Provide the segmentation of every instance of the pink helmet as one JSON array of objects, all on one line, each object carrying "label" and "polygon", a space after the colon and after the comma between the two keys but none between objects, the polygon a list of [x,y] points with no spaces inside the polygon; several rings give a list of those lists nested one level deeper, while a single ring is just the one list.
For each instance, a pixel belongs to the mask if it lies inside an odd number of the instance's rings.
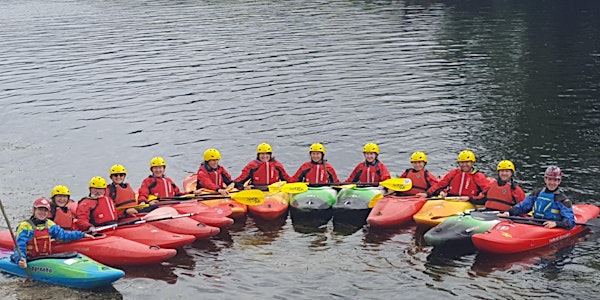
[{"label": "pink helmet", "polygon": [[544,176],[544,177],[549,178],[561,179],[563,173],[559,167],[555,166],[549,166],[546,170]]},{"label": "pink helmet", "polygon": [[33,208],[45,208],[49,210],[50,210],[51,206],[50,207],[50,202],[47,198],[43,197],[39,198],[34,201]]}]

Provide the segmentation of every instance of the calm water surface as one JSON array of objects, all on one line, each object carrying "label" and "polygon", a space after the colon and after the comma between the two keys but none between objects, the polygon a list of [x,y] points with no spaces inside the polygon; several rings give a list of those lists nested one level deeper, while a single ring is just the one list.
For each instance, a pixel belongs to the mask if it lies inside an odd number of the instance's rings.
[{"label": "calm water surface", "polygon": [[[409,154],[420,149],[429,153],[429,170],[440,176],[454,167],[457,153],[466,148],[476,151],[478,168],[492,177],[497,161],[511,158],[517,165],[517,177],[527,191],[540,184],[543,171],[550,163],[562,166],[566,174],[564,184],[576,202],[598,204],[600,161],[599,65],[600,59],[600,5],[593,3],[498,1],[295,1],[6,1],[0,6],[0,168],[0,195],[14,225],[29,215],[31,202],[59,183],[69,186],[75,199],[85,195],[88,179],[97,175],[107,176],[109,166],[119,162],[128,168],[128,181],[137,187],[148,173],[148,160],[157,154],[167,159],[167,174],[179,183],[199,166],[204,149],[215,146],[223,155],[222,163],[235,176],[254,155],[256,144],[268,141],[274,148],[274,154],[292,173],[308,156],[308,146],[315,142],[325,143],[328,158],[343,179],[362,158],[362,145],[372,141],[381,145],[381,160],[398,173],[408,167]],[[410,225],[388,232],[326,224],[317,228],[304,227],[288,219],[266,224],[247,218],[215,238],[183,248],[175,258],[159,266],[126,269],[127,276],[105,291],[83,292],[41,285],[23,287],[19,280],[2,274],[2,299],[30,299],[41,295],[65,299],[187,299],[194,296],[228,299],[398,298],[447,299],[596,298],[600,290],[600,244],[595,234],[528,254],[505,257],[435,251],[422,243],[422,232]]]}]

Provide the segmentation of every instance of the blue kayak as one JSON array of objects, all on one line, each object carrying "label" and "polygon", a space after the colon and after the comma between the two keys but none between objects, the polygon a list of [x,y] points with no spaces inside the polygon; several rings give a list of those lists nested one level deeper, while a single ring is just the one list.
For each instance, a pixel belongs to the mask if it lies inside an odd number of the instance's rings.
[{"label": "blue kayak", "polygon": [[[39,281],[52,284],[81,289],[92,289],[107,286],[124,276],[125,273],[121,270],[106,266],[93,260],[87,256],[73,252],[53,254],[48,258],[44,258],[28,261],[28,269],[33,280]],[[7,254],[0,259],[0,271],[22,277],[27,277],[26,271],[13,262],[11,259],[12,252],[3,252]]]}]

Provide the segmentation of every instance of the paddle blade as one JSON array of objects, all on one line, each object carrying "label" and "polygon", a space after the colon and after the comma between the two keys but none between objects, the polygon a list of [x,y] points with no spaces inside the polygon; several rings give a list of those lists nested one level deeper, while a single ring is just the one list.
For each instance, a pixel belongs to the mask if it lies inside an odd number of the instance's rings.
[{"label": "paddle blade", "polygon": [[150,212],[144,217],[142,218],[148,221],[159,219],[162,219],[166,217],[174,216],[179,214],[177,210],[171,207],[168,207],[165,206],[158,208]]},{"label": "paddle blade", "polygon": [[251,206],[259,205],[264,203],[264,194],[262,191],[254,189],[255,190],[244,190],[236,193],[232,193],[230,196],[232,199],[240,203]]},{"label": "paddle blade", "polygon": [[391,178],[384,181],[380,182],[380,185],[391,190],[401,192],[410,190],[412,187],[412,181],[408,178]]},{"label": "paddle blade", "polygon": [[295,183],[287,183],[282,186],[281,191],[291,194],[297,194],[308,191],[308,185],[305,183],[301,182],[297,182]]},{"label": "paddle blade", "polygon": [[349,189],[356,188],[357,186],[357,184],[344,184],[346,185],[334,186],[332,187],[343,189]]},{"label": "paddle blade", "polygon": [[268,188],[269,192],[274,193],[280,192],[282,188],[282,186],[286,184],[288,182],[284,181],[280,181],[269,185],[268,184]]},{"label": "paddle blade", "polygon": [[380,199],[384,197],[383,196],[382,194],[376,194],[370,201],[368,204],[369,209],[370,208],[373,208]]}]

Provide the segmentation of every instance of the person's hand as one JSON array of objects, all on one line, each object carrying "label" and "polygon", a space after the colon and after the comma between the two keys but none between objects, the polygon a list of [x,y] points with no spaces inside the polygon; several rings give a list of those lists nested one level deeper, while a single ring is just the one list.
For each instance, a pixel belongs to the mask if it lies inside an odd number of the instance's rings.
[{"label": "person's hand", "polygon": [[95,228],[93,225],[88,228],[88,232],[95,232]]},{"label": "person's hand", "polygon": [[500,213],[499,213],[496,215],[501,217],[502,216],[510,216],[509,212],[502,212]]},{"label": "person's hand", "polygon": [[416,196],[423,198],[427,198],[427,194],[425,193],[417,193]]},{"label": "person's hand", "polygon": [[135,215],[139,212],[134,208],[129,208],[125,211],[127,215],[132,216],[137,216]]},{"label": "person's hand", "polygon": [[552,221],[547,221],[543,223],[544,227],[549,228],[555,228],[557,226],[556,222]]},{"label": "person's hand", "polygon": [[447,196],[447,192],[445,191],[441,191],[439,194],[439,195],[441,198],[445,198]]},{"label": "person's hand", "polygon": [[153,200],[149,201],[150,206],[151,205],[156,204],[160,201],[156,200]]},{"label": "person's hand", "polygon": [[469,201],[469,197],[467,196],[460,196],[459,199],[460,201],[465,202]]},{"label": "person's hand", "polygon": [[246,185],[248,186],[244,186],[245,191],[246,190],[249,190],[253,188],[255,186],[253,185]]},{"label": "person's hand", "polygon": [[90,234],[85,233],[84,236],[84,238],[88,238],[95,239],[95,236]]},{"label": "person's hand", "polygon": [[217,192],[218,192],[223,196],[228,196],[229,194],[228,190],[226,189],[218,189]]},{"label": "person's hand", "polygon": [[24,258],[20,258],[18,262],[19,267],[24,268],[22,269],[26,269],[27,267],[27,263],[25,259]]}]

